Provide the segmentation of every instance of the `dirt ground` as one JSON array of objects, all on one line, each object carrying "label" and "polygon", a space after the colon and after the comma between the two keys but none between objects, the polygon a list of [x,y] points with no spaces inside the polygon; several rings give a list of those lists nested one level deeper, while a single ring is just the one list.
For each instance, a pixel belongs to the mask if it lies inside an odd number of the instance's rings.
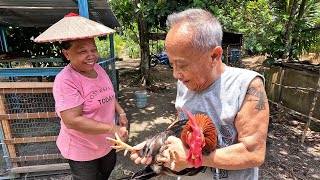
[{"label": "dirt ground", "polygon": [[[305,124],[285,114],[280,114],[278,110],[271,105],[269,132],[268,135],[266,161],[260,168],[260,179],[265,180],[294,180],[298,179],[305,180],[320,179],[320,133],[310,130],[307,135],[306,141],[302,146],[300,142],[301,134]],[[139,63],[139,59],[125,59],[122,61],[117,61],[115,66],[119,69],[120,79],[119,101],[126,111],[131,124],[130,129],[130,137],[128,144],[134,145],[142,141],[146,138],[164,130],[170,123],[174,121],[176,113],[174,106],[176,91],[175,81],[172,77],[172,70],[166,65],[157,65],[153,70],[151,74],[155,82],[155,86],[148,89],[148,104],[146,108],[140,109],[136,107],[134,92],[145,88],[137,85],[137,71]],[[116,167],[110,179],[116,179],[127,176],[143,167],[144,166],[134,164],[130,159],[128,155],[124,157],[122,152],[118,152],[118,159]],[[254,69],[260,72],[263,71],[261,63],[264,59],[263,57],[256,57],[243,59],[244,68]],[[60,175],[40,179],[57,179],[64,180],[71,179],[70,175]],[[171,177],[163,177],[160,179],[176,179]]]}]

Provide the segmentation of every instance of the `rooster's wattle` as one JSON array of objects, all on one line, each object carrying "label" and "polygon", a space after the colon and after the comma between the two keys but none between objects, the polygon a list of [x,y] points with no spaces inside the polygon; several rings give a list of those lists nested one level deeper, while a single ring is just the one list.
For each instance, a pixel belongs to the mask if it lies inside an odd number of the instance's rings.
[{"label": "rooster's wattle", "polygon": [[[188,119],[179,120],[171,124],[165,131],[158,134],[147,140],[144,148],[136,152],[141,156],[150,157],[154,158],[153,159],[152,163],[146,166],[142,169],[132,175],[132,176],[124,178],[122,179],[149,179],[161,175],[176,175],[191,176],[195,175],[201,171],[205,167],[201,166],[202,164],[202,154],[207,155],[216,149],[217,137],[216,130],[209,116],[202,114],[198,114],[192,115],[188,110],[182,110],[188,115]],[[168,168],[163,165],[165,163],[158,162],[155,160],[159,157],[162,157],[161,153],[165,148],[165,143],[168,137],[173,136],[180,138],[183,143],[189,150],[187,156],[187,161],[195,167],[193,168],[188,168],[178,172],[172,170]],[[108,138],[108,140],[116,143],[117,145],[112,147],[115,149],[130,151],[135,151],[132,147],[126,144],[119,139],[116,134],[117,139]]]}]

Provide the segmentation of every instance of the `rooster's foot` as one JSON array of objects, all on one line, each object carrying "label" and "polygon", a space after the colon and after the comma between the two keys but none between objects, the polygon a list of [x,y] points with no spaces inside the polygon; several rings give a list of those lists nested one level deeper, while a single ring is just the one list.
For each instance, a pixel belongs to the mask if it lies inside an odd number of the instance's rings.
[{"label": "rooster's foot", "polygon": [[109,137],[105,138],[110,141],[115,143],[116,144],[115,146],[111,146],[112,148],[120,151],[123,150],[125,151],[124,154],[125,157],[128,151],[132,152],[136,152],[136,150],[131,146],[127,144],[121,140],[117,133],[115,133],[115,138],[117,139],[114,139]]}]

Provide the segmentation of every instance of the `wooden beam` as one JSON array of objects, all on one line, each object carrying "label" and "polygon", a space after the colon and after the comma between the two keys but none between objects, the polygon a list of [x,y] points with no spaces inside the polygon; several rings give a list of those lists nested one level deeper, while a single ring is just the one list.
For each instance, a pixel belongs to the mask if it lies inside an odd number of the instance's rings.
[{"label": "wooden beam", "polygon": [[52,171],[61,170],[65,170],[70,169],[70,167],[68,163],[59,163],[59,164],[41,165],[32,166],[18,167],[13,168],[10,170],[14,173],[20,173],[37,172]]},{"label": "wooden beam", "polygon": [[31,113],[15,114],[0,114],[0,118],[4,118],[8,120],[21,119],[32,119],[49,118],[53,118],[58,117],[56,113],[54,112],[45,112],[41,113],[40,112],[36,113]]},{"label": "wooden beam", "polygon": [[4,88],[5,89],[19,89],[30,88],[34,89],[39,88],[52,88],[53,86],[53,82],[1,82],[0,85],[0,89]]},{"label": "wooden beam", "polygon": [[149,39],[152,40],[165,40],[166,36],[166,33],[150,33],[149,35]]},{"label": "wooden beam", "polygon": [[0,82],[0,94],[19,93],[52,93],[53,82]]},{"label": "wooden beam", "polygon": [[38,137],[22,138],[18,138],[8,139],[4,139],[4,142],[7,144],[18,144],[25,143],[46,142],[50,142],[55,141],[57,140],[57,136],[46,136],[44,137]]},{"label": "wooden beam", "polygon": [[17,162],[34,161],[44,160],[57,159],[64,159],[64,157],[60,154],[44,154],[42,155],[25,156],[21,156],[12,158],[10,158],[11,162]]},{"label": "wooden beam", "polygon": [[1,89],[0,87],[0,93],[7,94],[16,94],[21,93],[19,94],[34,93],[52,93],[52,88],[40,88],[34,89],[30,88],[22,89],[23,88],[17,89]]},{"label": "wooden beam", "polygon": [[[4,139],[12,139],[12,136],[10,128],[9,121],[7,119],[3,118],[1,118],[2,129],[3,131]],[[5,108],[5,104],[4,106],[5,100],[5,96],[2,94],[0,94],[0,115],[6,113]],[[16,151],[14,145],[7,145],[8,150],[9,152],[9,156],[12,157],[16,157]],[[12,163],[13,167],[17,167],[17,165],[16,163]]]}]

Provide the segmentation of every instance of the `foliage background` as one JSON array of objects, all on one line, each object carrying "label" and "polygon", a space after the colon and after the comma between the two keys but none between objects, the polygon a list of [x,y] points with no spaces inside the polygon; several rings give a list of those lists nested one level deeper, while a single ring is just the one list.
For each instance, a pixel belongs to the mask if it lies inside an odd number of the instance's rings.
[{"label": "foliage background", "polygon": [[[274,58],[279,58],[290,53],[292,57],[298,58],[302,53],[309,53],[320,54],[320,0],[233,0],[133,0],[111,0],[110,4],[117,18],[121,25],[114,36],[115,52],[116,57],[123,57],[138,58],[140,55],[138,22],[137,15],[139,11],[143,13],[143,20],[146,25],[148,33],[155,33],[166,32],[165,18],[173,12],[180,11],[189,8],[203,8],[208,10],[214,14],[221,22],[224,31],[240,33],[244,33],[244,43],[243,52],[248,52],[255,55],[267,55]],[[33,58],[45,56],[54,57],[60,57],[60,50],[57,43],[33,43],[31,40],[47,28],[27,28],[11,27],[5,29],[9,50],[9,52]],[[96,40],[101,57],[109,57],[109,42],[108,38],[102,38]],[[150,41],[150,53],[159,53],[164,50],[164,41]],[[291,18],[292,20],[291,32],[285,30]],[[290,9],[295,9],[291,16]],[[300,18],[300,11],[302,8],[303,12]],[[289,32],[289,39],[286,38]],[[297,6],[293,6],[295,2]]]}]

